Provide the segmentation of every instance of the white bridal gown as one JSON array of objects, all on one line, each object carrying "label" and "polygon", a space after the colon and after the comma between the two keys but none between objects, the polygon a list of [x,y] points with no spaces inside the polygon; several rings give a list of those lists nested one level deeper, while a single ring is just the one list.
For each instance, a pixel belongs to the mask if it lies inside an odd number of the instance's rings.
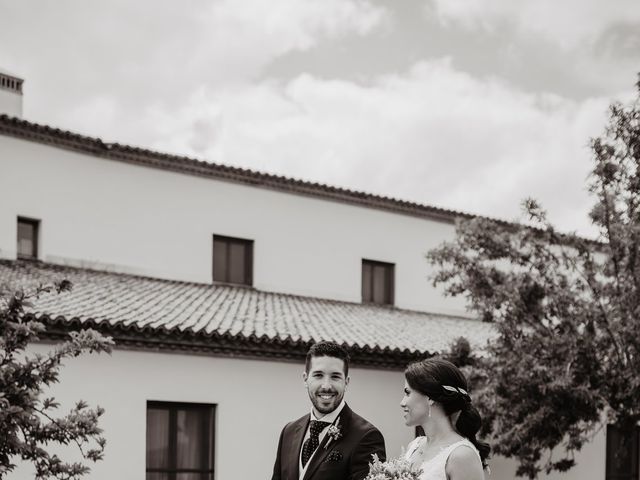
[{"label": "white bridal gown", "polygon": [[442,448],[440,452],[433,458],[420,463],[420,459],[426,446],[427,441],[427,437],[422,436],[415,439],[408,445],[405,459],[409,460],[416,469],[422,469],[422,473],[419,478],[421,480],[447,480],[445,468],[448,459],[451,453],[457,448],[471,448],[476,454],[480,462],[480,456],[474,445],[466,438]]}]

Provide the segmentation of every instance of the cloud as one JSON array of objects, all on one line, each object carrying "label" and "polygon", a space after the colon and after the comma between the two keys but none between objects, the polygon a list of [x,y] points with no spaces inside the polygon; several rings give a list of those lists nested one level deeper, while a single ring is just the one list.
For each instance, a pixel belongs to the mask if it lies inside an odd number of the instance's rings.
[{"label": "cloud", "polygon": [[38,120],[64,126],[68,117],[76,118],[78,113],[68,112],[69,105],[76,105],[79,112],[86,111],[94,101],[93,96],[114,98],[118,108],[128,110],[131,115],[139,115],[140,110],[155,108],[176,108],[201,87],[221,89],[258,79],[265,66],[280,56],[293,51],[305,51],[322,42],[367,34],[384,22],[387,11],[365,0],[279,0],[272,2],[257,0],[188,0],[178,5],[175,1],[132,2],[121,0],[96,4],[73,0],[43,3],[32,0],[5,2],[0,6],[0,56],[7,63],[2,67],[17,71],[27,79],[25,108],[26,116],[38,111]]},{"label": "cloud", "polygon": [[266,2],[259,0],[225,0],[213,4],[203,18],[201,27],[202,37],[194,55],[190,55],[190,63],[196,66],[205,65],[224,76],[225,83],[255,78],[268,63],[281,56],[294,51],[306,51],[324,41],[342,38],[349,35],[366,35],[382,23],[386,14],[385,10],[363,0],[280,0],[276,2]]},{"label": "cloud", "polygon": [[[553,0],[524,0],[515,2],[511,0],[429,0],[427,10],[433,11],[443,23],[459,25],[469,29],[480,29],[490,31],[500,28],[510,28],[524,35],[532,35],[546,40],[568,50],[587,45],[593,45],[606,32],[613,27],[624,24],[635,24],[636,32],[628,31],[627,35],[638,37],[637,29],[640,22],[640,4],[635,0],[621,0],[614,2],[604,2],[597,0],[565,0],[561,2]],[[629,42],[628,37],[621,42]]]},{"label": "cloud", "polygon": [[329,80],[303,74],[289,81],[267,81],[224,92],[201,90],[181,109],[170,114],[157,111],[146,121],[167,134],[156,136],[154,147],[223,163],[252,168],[495,217],[515,219],[519,213],[520,200],[528,196],[538,197],[548,209],[552,218],[564,229],[577,229],[588,233],[586,179],[590,166],[589,139],[604,129],[608,99],[598,98],[576,101],[548,94],[525,93],[510,85],[491,78],[475,78],[454,68],[449,59],[418,62],[404,74],[382,75],[364,85],[344,80]]},{"label": "cloud", "polygon": [[[496,78],[473,76],[457,67],[450,58],[422,59],[399,72],[358,77],[358,81],[317,76],[302,72],[276,80],[264,77],[267,65],[289,53],[345,47],[345,41],[370,35],[387,25],[392,12],[366,0],[219,0],[187,0],[177,8],[173,1],[88,3],[77,0],[61,0],[55,3],[28,0],[0,3],[0,57],[4,67],[25,76],[25,110],[27,118],[118,142],[137,145],[481,214],[510,219],[516,217],[520,200],[530,194],[540,199],[563,229],[586,229],[588,204],[583,182],[590,169],[588,139],[603,129],[609,99],[591,93],[577,100],[546,93],[532,93]],[[581,68],[592,60],[576,54],[579,76],[595,75],[594,83],[603,82],[617,64],[614,56],[622,44],[629,60],[637,56],[634,40],[635,9],[626,4],[625,28],[620,28],[621,8],[609,4],[602,13],[600,3],[569,1],[576,11],[565,11],[564,3],[553,10],[550,0],[518,2],[518,9],[506,0],[431,0],[440,21],[485,31],[510,25],[519,35],[556,42],[569,48],[583,42],[604,58],[611,58],[611,69]]]},{"label": "cloud", "polygon": [[[277,56],[291,50],[306,50],[317,44],[318,40],[324,38],[335,38],[352,32],[361,35],[367,34],[380,23],[384,16],[384,10],[362,0],[349,1],[341,0],[287,0],[267,3],[257,0],[226,0],[212,5],[210,19],[212,26],[216,27],[211,38],[224,39],[227,48],[232,45],[231,51],[235,53],[245,49],[253,51],[264,49],[271,52],[269,56]],[[266,44],[254,42],[262,39]]]}]

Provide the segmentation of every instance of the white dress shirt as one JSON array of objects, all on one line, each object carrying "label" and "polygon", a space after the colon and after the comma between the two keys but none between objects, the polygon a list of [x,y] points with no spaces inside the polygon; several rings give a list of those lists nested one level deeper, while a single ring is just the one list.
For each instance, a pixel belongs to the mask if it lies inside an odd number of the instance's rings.
[{"label": "white dress shirt", "polygon": [[[311,420],[317,420],[330,423],[319,433],[319,443],[321,443],[330,425],[334,423],[337,418],[340,414],[345,405],[345,400],[343,399],[337,408],[333,411],[321,417],[316,417],[313,407],[311,410],[310,417]],[[307,468],[311,462],[312,459],[319,449],[319,446],[312,454],[307,463],[303,468],[302,463],[302,448],[300,449],[299,462],[299,478],[300,480],[304,477]],[[303,439],[302,446],[310,436],[310,421]]]}]

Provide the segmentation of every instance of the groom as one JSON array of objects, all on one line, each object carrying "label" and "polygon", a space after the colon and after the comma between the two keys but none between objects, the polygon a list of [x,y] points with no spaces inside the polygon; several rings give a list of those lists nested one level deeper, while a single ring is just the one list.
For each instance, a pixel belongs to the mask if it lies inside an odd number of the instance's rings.
[{"label": "groom", "polygon": [[349,356],[345,349],[333,342],[321,342],[312,346],[307,355],[303,379],[312,404],[311,413],[285,425],[280,436],[272,480],[361,480],[365,478],[369,469],[368,463],[372,460],[372,454],[377,454],[381,461],[385,461],[385,448],[383,436],[376,427],[352,411],[344,401],[344,394],[349,381]]}]

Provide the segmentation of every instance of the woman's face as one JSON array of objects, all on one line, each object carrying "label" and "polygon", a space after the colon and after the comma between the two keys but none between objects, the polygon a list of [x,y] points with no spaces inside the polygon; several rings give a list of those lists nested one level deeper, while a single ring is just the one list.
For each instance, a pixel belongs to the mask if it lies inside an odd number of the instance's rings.
[{"label": "woman's face", "polygon": [[430,398],[415,390],[413,390],[405,380],[404,395],[400,405],[404,412],[404,418],[407,426],[411,426],[424,425],[429,415],[430,405]]}]

